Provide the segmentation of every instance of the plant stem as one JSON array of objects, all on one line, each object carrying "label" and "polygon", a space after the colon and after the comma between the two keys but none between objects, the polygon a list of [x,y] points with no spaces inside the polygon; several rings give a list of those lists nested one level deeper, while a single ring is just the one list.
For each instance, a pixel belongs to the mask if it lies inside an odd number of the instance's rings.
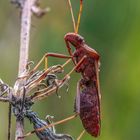
[{"label": "plant stem", "polygon": [[21,38],[20,43],[20,54],[19,67],[18,76],[19,76],[24,72],[26,71],[27,61],[28,63],[29,46],[30,36],[31,20],[32,13],[31,10],[32,5],[32,1],[35,1],[33,0],[26,0],[24,4],[24,6],[21,13],[21,31],[20,40]]},{"label": "plant stem", "polygon": [[24,138],[18,138],[19,136],[23,136],[24,132],[24,120],[16,120],[16,133],[15,140],[24,140]]},{"label": "plant stem", "polygon": [[0,101],[3,102],[9,102],[9,98],[0,97]]},{"label": "plant stem", "polygon": [[[21,27],[20,44],[20,50],[19,67],[18,75],[20,78],[21,74],[23,77],[23,73],[26,74],[26,69],[28,62],[29,47],[30,35],[31,22],[31,18],[32,14],[31,9],[32,6],[35,1],[36,0],[25,0],[24,4],[22,8],[21,15]],[[16,123],[16,133],[15,140],[23,140],[23,138],[18,139],[19,136],[23,136],[24,132],[24,120],[18,120],[17,118]],[[26,79],[24,77],[22,80],[22,78],[16,82],[20,82],[16,85],[18,85],[18,89],[20,89],[24,84]],[[22,96],[23,93],[18,94],[16,93],[14,94],[18,97],[17,98],[23,97]]]}]

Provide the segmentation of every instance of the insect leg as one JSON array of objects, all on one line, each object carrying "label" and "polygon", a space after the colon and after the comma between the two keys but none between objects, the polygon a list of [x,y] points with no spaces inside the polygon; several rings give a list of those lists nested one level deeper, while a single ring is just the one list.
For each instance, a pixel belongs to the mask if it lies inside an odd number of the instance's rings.
[{"label": "insect leg", "polygon": [[36,79],[32,81],[27,85],[26,84],[26,89],[30,90],[37,86],[38,85],[39,85],[42,80],[44,80],[49,73],[53,73],[62,72],[63,68],[72,60],[70,59],[68,59],[63,65],[59,65],[53,66],[49,68],[40,74]]},{"label": "insect leg", "polygon": [[74,64],[76,65],[75,61],[74,60],[73,56],[69,42],[70,41],[68,41],[65,39],[66,46],[70,55],[72,58]]},{"label": "insect leg", "polygon": [[72,73],[74,71],[82,64],[87,57],[86,55],[81,58],[81,59],[76,65],[64,78],[70,76]]},{"label": "insect leg", "polygon": [[85,132],[85,130],[83,130],[77,139],[78,140],[80,140],[84,134]]},{"label": "insect leg", "polygon": [[34,102],[36,100],[40,100],[45,98],[46,97],[47,97],[53,93],[56,92],[57,89],[62,87],[66,82],[67,84],[67,82],[69,79],[69,77],[65,77],[65,79],[61,80],[59,80],[58,85],[59,86],[55,86],[55,84],[52,88],[52,86],[47,87],[47,88],[42,90],[41,95],[40,93],[33,96],[32,101]]},{"label": "insect leg", "polygon": [[[36,91],[30,96],[31,100],[33,100],[39,97],[40,96],[42,96],[42,94],[47,92],[47,91],[51,90],[52,86],[49,86],[44,89],[41,89],[37,91]],[[47,96],[47,95],[46,94],[46,96]]]},{"label": "insect leg", "polygon": [[[35,131],[41,131],[47,128],[55,126],[59,124],[61,124],[73,119],[76,117],[77,117],[78,114],[75,114],[69,117],[64,119],[57,122],[52,123],[48,125],[41,128],[36,129]],[[32,132],[34,133],[33,130]]]},{"label": "insect leg", "polygon": [[59,85],[56,79],[55,82],[56,83],[54,83],[56,87],[56,94],[60,99],[61,97],[58,92],[59,88]]},{"label": "insect leg", "polygon": [[67,118],[57,122],[53,123],[50,124],[42,127],[34,130],[30,132],[29,132],[23,136],[19,137],[21,138],[24,138],[33,134],[37,132],[43,131],[45,129],[52,127],[56,125],[61,124],[70,120],[75,119],[73,118],[77,117],[78,114],[75,114]]},{"label": "insect leg", "polygon": [[38,77],[34,80],[29,83],[29,84],[25,86],[26,88],[26,89],[30,90],[37,86],[39,83],[40,85],[40,83],[44,78],[45,80],[46,75],[52,70],[50,69],[48,69],[45,71]]},{"label": "insect leg", "polygon": [[75,108],[75,112],[79,114],[80,114],[80,85],[78,81],[77,86],[77,90],[76,97]]},{"label": "insect leg", "polygon": [[[77,69],[83,62],[86,58],[88,56],[86,56],[82,57],[82,58],[71,71],[67,74],[66,75],[62,80],[61,79],[59,83],[58,84],[59,89],[60,88],[70,79],[70,75],[74,72],[72,71],[76,71],[74,70]],[[56,92],[57,87],[55,86],[53,87],[49,90],[48,90],[45,92],[41,94],[39,94],[39,95],[34,97],[33,100],[34,101],[35,100],[39,100],[48,96],[54,92],[55,90]]]},{"label": "insect leg", "polygon": [[34,70],[31,70],[30,74],[33,74],[35,70],[39,67],[44,60],[46,61],[46,65],[45,63],[46,67],[45,69],[47,69],[47,59],[50,55],[52,57],[63,58],[67,59],[71,58],[71,56],[63,55],[64,54],[52,53],[46,53],[38,63],[33,69]]}]

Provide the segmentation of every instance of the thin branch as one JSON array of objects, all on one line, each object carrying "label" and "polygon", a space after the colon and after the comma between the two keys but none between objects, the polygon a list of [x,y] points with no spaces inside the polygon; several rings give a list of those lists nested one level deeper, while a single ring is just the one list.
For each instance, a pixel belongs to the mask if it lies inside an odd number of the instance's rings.
[{"label": "thin branch", "polygon": [[20,54],[19,67],[18,76],[22,76],[20,75],[27,71],[26,70],[26,69],[28,61],[29,48],[30,36],[31,22],[31,18],[32,14],[34,14],[38,17],[42,17],[44,15],[51,10],[49,8],[41,9],[38,5],[38,0],[23,0],[24,3],[22,8],[21,19],[21,27],[20,44]]},{"label": "thin branch", "polygon": [[3,102],[9,102],[9,98],[5,97],[7,98],[3,97],[0,97],[0,101]]},{"label": "thin branch", "polygon": [[[26,74],[26,69],[28,61],[29,47],[30,36],[31,20],[32,13],[31,10],[32,5],[34,4],[36,0],[25,0],[24,3],[23,8],[22,6],[21,17],[21,28],[20,45],[20,51],[19,68],[18,75],[19,77],[24,74]],[[16,133],[15,140],[23,140],[23,138],[19,139],[18,138],[18,137],[23,135],[24,131],[24,120],[18,120],[17,118],[16,123]],[[19,80],[17,80],[15,85],[18,85],[14,87],[15,89],[15,93],[16,91],[15,95],[17,96],[18,99],[18,93],[17,91],[24,85],[25,79],[26,78]],[[19,93],[19,99],[22,95],[22,93]]]},{"label": "thin branch", "polygon": [[11,112],[12,114],[11,109],[11,104],[9,102],[9,112],[8,117],[9,115],[8,119],[9,117],[8,124],[8,140],[10,140],[11,136]]},{"label": "thin branch", "polygon": [[15,140],[25,140],[22,138],[18,138],[18,137],[23,135],[24,133],[24,121],[22,120],[18,121],[20,120],[16,120],[16,131]]},{"label": "thin branch", "polygon": [[20,38],[21,36],[20,45],[20,53],[19,68],[18,76],[20,76],[22,73],[26,71],[27,61],[28,63],[29,46],[30,36],[31,20],[32,13],[31,10],[32,6],[35,2],[37,0],[25,0],[25,2],[22,10],[21,17],[21,34]]}]

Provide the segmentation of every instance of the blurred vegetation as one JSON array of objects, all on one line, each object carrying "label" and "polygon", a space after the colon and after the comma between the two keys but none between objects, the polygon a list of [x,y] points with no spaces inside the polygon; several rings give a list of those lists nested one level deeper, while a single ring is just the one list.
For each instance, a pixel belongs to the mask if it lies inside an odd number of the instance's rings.
[{"label": "blurred vegetation", "polygon": [[[139,132],[140,128],[140,118],[139,120],[140,112],[140,87],[139,83],[140,79],[140,7],[140,0],[107,0],[103,1],[99,0],[86,0],[84,3],[84,7],[79,32],[85,39],[88,44],[99,52],[101,56],[100,81],[101,85],[102,101],[101,105],[102,111],[102,126],[101,135],[97,140],[139,140],[140,134]],[[68,54],[65,45],[63,37],[68,32],[73,32],[73,28],[70,14],[66,0],[56,0],[54,1],[50,0],[44,1],[41,6],[48,6],[52,9],[46,16],[41,19],[33,18],[31,35],[30,50],[30,59],[37,63],[46,52],[56,52]],[[11,85],[13,85],[17,75],[19,51],[20,19],[20,15],[17,9],[6,0],[1,0],[0,3],[0,78]],[[71,77],[69,84],[70,88],[68,95],[65,87],[59,91],[62,97],[59,99],[55,94],[52,96],[36,104],[33,108],[43,118],[48,114],[55,116],[55,121],[67,117],[73,113],[74,100],[76,92],[76,84],[80,76],[74,73]],[[78,118],[65,124],[60,125],[56,127],[59,133],[68,133],[76,138],[83,129],[79,118]],[[0,103],[0,139],[6,140],[7,136],[8,108],[6,104]],[[61,64],[65,61],[53,58],[49,58],[49,65]],[[79,5],[79,1],[72,0],[75,15],[77,15]],[[12,123],[12,139],[14,139],[15,119],[13,116]],[[27,119],[25,126],[26,130],[32,130],[32,127]],[[95,139],[87,134],[83,136],[83,140]],[[66,69],[67,73],[73,66],[71,63]],[[26,139],[32,139],[37,140],[36,136],[31,136]]]}]

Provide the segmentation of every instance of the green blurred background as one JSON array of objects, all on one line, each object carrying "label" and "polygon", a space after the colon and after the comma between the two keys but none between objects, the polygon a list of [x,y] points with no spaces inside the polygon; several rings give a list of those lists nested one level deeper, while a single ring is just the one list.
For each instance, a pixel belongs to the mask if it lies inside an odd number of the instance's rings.
[{"label": "green blurred background", "polygon": [[[140,44],[140,0],[103,0],[105,1],[97,0],[84,0],[84,7],[79,32],[85,38],[86,42],[100,53],[101,57],[100,79],[102,99],[101,106],[102,114],[101,112],[102,124],[101,135],[98,140],[140,140],[140,91]],[[73,28],[70,14],[66,0],[48,0],[44,0],[42,6],[48,5],[52,10],[46,16],[41,19],[37,19],[33,16],[30,47],[30,59],[37,63],[46,52],[56,52],[68,54],[64,42],[64,35],[68,32],[72,32]],[[0,0],[0,78],[12,86],[17,76],[19,51],[20,17],[18,10],[6,0]],[[62,94],[60,100],[55,94],[33,106],[33,110],[37,111],[42,120],[48,114],[55,116],[55,121],[65,118],[73,114],[74,99],[76,92],[76,84],[81,75],[73,73],[69,84],[69,94],[66,93],[66,88],[64,87],[58,92]],[[66,133],[71,134],[75,139],[83,129],[79,118],[78,118],[65,124],[60,125],[56,127],[58,133]],[[7,140],[8,105],[0,103],[0,140]],[[49,65],[60,64],[64,63],[64,60],[49,58]],[[79,0],[72,0],[75,16],[77,15],[79,6]],[[15,131],[15,119],[13,116],[12,121],[12,140],[14,139]],[[26,132],[33,129],[28,120],[25,121],[25,128]],[[83,140],[95,139],[86,133],[82,139]],[[73,65],[71,64],[66,67],[66,71],[65,73],[69,71]],[[28,139],[37,140],[35,135],[26,138]]]}]

